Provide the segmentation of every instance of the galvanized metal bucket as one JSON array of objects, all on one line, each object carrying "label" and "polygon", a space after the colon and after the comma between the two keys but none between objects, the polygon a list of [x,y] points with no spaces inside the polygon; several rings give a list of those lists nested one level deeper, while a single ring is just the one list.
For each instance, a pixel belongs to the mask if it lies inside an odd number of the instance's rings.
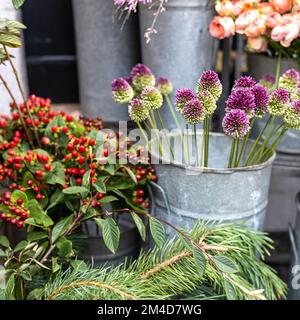
[{"label": "galvanized metal bucket", "polygon": [[291,267],[290,278],[290,282],[289,299],[294,300],[300,300],[300,192],[296,195],[297,215],[295,227],[290,226],[289,231],[292,248],[292,253],[291,262],[290,269]]},{"label": "galvanized metal bucket", "polygon": [[88,221],[83,228],[83,233],[87,236],[86,241],[83,241],[83,247],[79,254],[79,257],[87,262],[92,263],[96,267],[106,264],[111,265],[117,265],[125,261],[125,259],[132,259],[137,258],[141,249],[142,241],[136,226],[129,215],[120,215],[118,221],[118,225],[120,229],[120,244],[116,253],[112,254],[107,248],[104,243],[101,231],[94,222]]},{"label": "galvanized metal bucket", "polygon": [[132,15],[121,30],[122,20],[118,20],[118,13],[113,24],[113,13],[115,9],[113,1],[85,0],[73,0],[78,63],[81,107],[82,115],[89,116],[101,116],[105,121],[113,123],[122,120],[128,120],[128,111],[126,107],[115,104],[112,100],[111,95],[111,81],[115,78],[128,75],[132,66],[140,61],[139,33],[138,26],[138,19],[136,15]]},{"label": "galvanized metal bucket", "polygon": [[[213,68],[216,60],[217,42],[209,33],[209,24],[214,15],[214,3],[210,0],[191,0],[187,1],[173,0],[166,3],[166,11],[161,14],[158,19],[155,28],[159,33],[153,36],[149,44],[147,44],[144,38],[144,33],[148,27],[152,24],[154,14],[157,10],[157,5],[153,5],[150,10],[145,6],[140,6],[139,13],[142,54],[142,61],[151,68],[153,72],[157,75],[168,77],[173,83],[175,89],[172,98],[173,102],[176,89],[185,87],[194,88],[201,73],[205,70]],[[165,107],[162,112],[162,117],[167,129],[175,128],[170,111]],[[183,128],[185,123],[180,119]]]},{"label": "galvanized metal bucket", "polygon": [[[256,80],[260,80],[264,74],[274,74],[276,70],[277,64],[277,59],[261,54],[248,53],[248,71],[249,75],[253,76]],[[300,130],[289,130],[284,137],[277,147],[277,151],[287,153],[296,153],[300,154]],[[289,69],[293,68],[297,70],[299,69],[296,59],[282,59],[281,73]],[[256,137],[259,133],[261,129],[265,124],[267,119],[265,118],[256,121],[253,132],[253,136]]]},{"label": "galvanized metal bucket", "polygon": [[[268,201],[268,195],[271,172],[271,167],[275,154],[267,161],[258,165],[233,169],[227,169],[232,139],[223,134],[217,133],[211,133],[210,140],[209,168],[197,168],[173,161],[169,164],[162,164],[156,165],[157,174],[159,179],[157,184],[152,184],[153,197],[152,198],[152,213],[157,216],[166,220],[174,225],[188,230],[192,228],[196,220],[201,219],[226,222],[230,221],[235,222],[244,222],[251,227],[258,230],[262,230],[264,224],[266,208]],[[169,236],[175,235],[171,228],[167,228],[167,232]],[[199,133],[199,140],[201,139],[202,133]],[[247,147],[251,148],[252,142]],[[151,155],[156,158],[157,154]]]}]

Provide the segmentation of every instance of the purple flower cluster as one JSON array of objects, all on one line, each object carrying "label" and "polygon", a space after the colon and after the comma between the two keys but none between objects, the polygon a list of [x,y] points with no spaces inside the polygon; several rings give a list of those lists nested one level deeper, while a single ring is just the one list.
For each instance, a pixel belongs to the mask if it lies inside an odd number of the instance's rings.
[{"label": "purple flower cluster", "polygon": [[243,137],[247,134],[250,129],[250,123],[249,119],[244,111],[238,109],[234,109],[229,112],[228,112],[224,118],[222,123],[225,134],[234,138],[238,138]]},{"label": "purple flower cluster", "polygon": [[193,98],[187,102],[182,111],[182,114],[184,119],[187,124],[195,125],[199,123],[204,120],[205,116],[205,111],[202,105],[198,99],[197,98]]},{"label": "purple flower cluster", "polygon": [[113,100],[117,103],[121,104],[125,104],[130,103],[130,102],[134,95],[134,92],[132,88],[128,82],[124,79],[123,78],[119,78],[112,81],[112,94]]},{"label": "purple flower cluster", "polygon": [[291,93],[299,86],[300,82],[300,75],[298,71],[294,69],[290,69],[283,73],[279,80],[279,87],[284,89]]},{"label": "purple flower cluster", "polygon": [[234,84],[233,89],[241,88],[250,89],[254,86],[256,85],[256,81],[250,76],[243,76],[236,80],[235,80]]},{"label": "purple flower cluster", "polygon": [[268,112],[269,95],[267,89],[263,86],[260,84],[256,84],[251,88],[251,92],[252,92],[254,96],[255,110],[254,108],[255,116],[257,117],[261,117],[266,113]]},{"label": "purple flower cluster", "polygon": [[137,65],[133,67],[130,74],[132,81],[132,85],[135,91],[139,93],[141,93],[143,89],[147,86],[155,86],[155,78],[151,71],[146,65],[142,64],[137,64]]},{"label": "purple flower cluster", "polygon": [[269,110],[270,114],[275,115],[284,115],[286,111],[290,100],[289,97],[289,93],[287,90],[280,88],[272,92],[272,95],[271,93],[268,107],[269,105]]},{"label": "purple flower cluster", "polygon": [[177,111],[181,114],[182,114],[183,109],[187,103],[188,102],[193,99],[196,98],[194,94],[191,89],[183,88],[185,89],[180,89],[176,91],[176,100],[175,107]]},{"label": "purple flower cluster", "polygon": [[232,90],[232,91],[229,97],[226,102],[226,112],[231,112],[229,111],[238,109],[244,111],[247,115],[251,117],[254,115],[255,109],[255,99],[254,95],[251,90],[251,89],[242,88],[238,87],[238,88]]},{"label": "purple flower cluster", "polygon": [[197,83],[197,85],[196,92],[198,96],[201,92],[206,91],[210,92],[210,93],[216,101],[217,100],[219,99],[222,93],[222,85],[216,72],[209,70],[203,72]]},{"label": "purple flower cluster", "polygon": [[285,123],[289,128],[296,129],[300,130],[300,100],[296,100],[292,102],[287,110],[284,118],[285,122]]},{"label": "purple flower cluster", "polygon": [[161,77],[158,77],[156,81],[156,86],[160,92],[164,95],[168,95],[172,93],[173,89],[173,87],[172,83],[169,79]]},{"label": "purple flower cluster", "polygon": [[132,99],[131,103],[128,108],[129,115],[132,121],[139,123],[145,121],[149,116],[149,111],[141,99],[133,98],[135,99]]}]

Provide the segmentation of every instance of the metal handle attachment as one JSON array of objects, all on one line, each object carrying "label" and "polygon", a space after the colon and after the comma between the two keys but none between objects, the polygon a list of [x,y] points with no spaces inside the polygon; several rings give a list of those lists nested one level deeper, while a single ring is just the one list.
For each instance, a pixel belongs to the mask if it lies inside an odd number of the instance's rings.
[{"label": "metal handle attachment", "polygon": [[155,215],[155,209],[156,207],[154,199],[153,188],[155,188],[160,191],[160,194],[161,192],[165,204],[167,209],[167,214],[170,215],[171,213],[170,207],[167,195],[165,191],[161,186],[156,183],[152,181],[151,181],[148,186],[149,193],[151,200],[151,215]]},{"label": "metal handle attachment", "polygon": [[[289,235],[291,243],[293,253],[295,261],[295,264],[299,265],[299,257],[298,250],[297,246],[296,242],[297,236],[295,233],[295,231],[291,224],[289,224]],[[296,196],[297,214],[296,220],[298,220],[299,221],[299,225],[300,227],[300,220],[297,219],[300,219],[300,191]],[[297,225],[297,222],[296,223]]]}]

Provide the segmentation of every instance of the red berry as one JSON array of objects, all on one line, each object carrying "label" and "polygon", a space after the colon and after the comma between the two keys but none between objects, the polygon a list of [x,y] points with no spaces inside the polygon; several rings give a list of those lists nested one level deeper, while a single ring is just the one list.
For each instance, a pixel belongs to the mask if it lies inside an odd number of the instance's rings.
[{"label": "red berry", "polygon": [[54,125],[53,125],[51,129],[52,133],[56,133],[58,131],[58,127]]},{"label": "red berry", "polygon": [[12,113],[12,116],[14,120],[18,120],[19,118],[19,114],[15,113]]},{"label": "red berry", "polygon": [[97,199],[101,199],[105,197],[105,195],[104,194],[99,192],[99,193],[96,194]]},{"label": "red berry", "polygon": [[82,137],[80,140],[81,145],[82,144],[85,144],[87,141],[88,140],[87,137]]},{"label": "red berry", "polygon": [[81,153],[85,153],[86,152],[86,148],[84,146],[80,145],[78,148],[78,151]]},{"label": "red berry", "polygon": [[44,167],[44,168],[46,171],[50,171],[51,170],[51,166],[49,164],[45,164]]},{"label": "red berry", "polygon": [[137,198],[136,202],[139,204],[142,204],[144,201],[144,199],[142,198]]},{"label": "red berry", "polygon": [[14,167],[17,171],[18,170],[22,169],[22,164],[16,163],[15,162]]},{"label": "red berry", "polygon": [[7,192],[4,193],[4,199],[9,200],[11,199],[11,193],[7,191]]},{"label": "red berry", "polygon": [[10,220],[11,225],[12,224],[16,224],[18,222],[16,218],[14,218]]},{"label": "red berry", "polygon": [[46,112],[40,110],[37,112],[37,116],[41,118],[44,117],[45,113]]},{"label": "red berry", "polygon": [[86,159],[84,156],[80,156],[78,160],[77,161],[78,163],[82,165],[83,164],[85,163]]},{"label": "red berry", "polygon": [[86,170],[82,168],[80,169],[79,170],[79,175],[82,176],[86,173]]},{"label": "red berry", "polygon": [[73,121],[73,116],[71,115],[67,115],[66,117],[66,121],[69,122]]},{"label": "red berry", "polygon": [[72,151],[73,151],[75,147],[74,146],[73,144],[68,144],[67,146],[67,150],[71,152]]},{"label": "red berry", "polygon": [[30,118],[26,118],[25,122],[26,122],[27,125],[31,125],[31,123],[32,123]]},{"label": "red berry", "polygon": [[47,118],[43,118],[43,120],[42,120],[45,124],[49,124],[50,120]]},{"label": "red berry", "polygon": [[19,205],[22,205],[23,203],[24,202],[22,198],[19,198],[17,201],[18,206]]},{"label": "red berry", "polygon": [[24,221],[20,220],[19,220],[16,225],[17,225],[18,228],[23,228],[24,226]]},{"label": "red berry", "polygon": [[78,152],[74,150],[73,152],[72,150],[72,154],[71,154],[73,159],[76,159],[78,156]]},{"label": "red berry", "polygon": [[142,178],[143,177],[139,174],[138,175],[137,173],[136,178],[139,182]]},{"label": "red berry", "polygon": [[137,189],[139,190],[136,190],[137,197],[143,197],[144,195],[144,191],[141,189]]},{"label": "red berry", "polygon": [[23,162],[22,161],[22,157],[21,156],[17,156],[14,158],[14,162],[19,163]]},{"label": "red berry", "polygon": [[36,195],[36,199],[39,201],[43,199],[43,195],[39,193]]},{"label": "red berry", "polygon": [[104,157],[108,157],[109,153],[107,149],[103,151],[103,155]]},{"label": "red berry", "polygon": [[36,169],[35,174],[37,177],[42,177],[43,176],[43,172],[41,170],[37,170]]},{"label": "red berry", "polygon": [[8,200],[4,200],[3,204],[6,206],[9,206],[10,205],[10,201]]},{"label": "red berry", "polygon": [[43,137],[42,140],[41,140],[44,145],[48,145],[50,143],[50,139],[47,137]]},{"label": "red berry", "polygon": [[44,155],[42,157],[42,162],[47,163],[49,160],[48,156]]},{"label": "red berry", "polygon": [[81,178],[77,178],[76,180],[76,184],[79,185],[83,184],[82,183],[82,179]]},{"label": "red berry", "polygon": [[3,213],[1,213],[0,216],[0,218],[5,220],[6,218],[7,220],[7,214]]},{"label": "red berry", "polygon": [[94,146],[95,144],[95,140],[91,139],[89,141],[89,146]]},{"label": "red berry", "polygon": [[36,192],[36,193],[40,191],[40,187],[37,186],[33,188],[34,192]]},{"label": "red berry", "polygon": [[27,219],[28,217],[28,213],[24,211],[24,212],[21,213],[21,216],[23,219]]},{"label": "red berry", "polygon": [[28,155],[25,155],[24,160],[27,162],[31,162],[32,158]]},{"label": "red berry", "polygon": [[66,134],[69,130],[70,129],[66,126],[65,125],[62,129],[62,133]]},{"label": "red berry", "polygon": [[73,168],[71,169],[72,171],[72,175],[78,175],[79,171],[77,168]]},{"label": "red berry", "polygon": [[78,138],[77,137],[74,141],[75,146],[76,145],[80,143],[80,139]]},{"label": "red berry", "polygon": [[40,122],[38,119],[34,119],[33,122],[35,126],[38,126]]},{"label": "red berry", "polygon": [[37,156],[38,161],[42,162],[43,160],[43,155],[39,153],[35,156]]},{"label": "red berry", "polygon": [[28,186],[32,186],[33,184],[33,180],[28,180],[27,183]]}]

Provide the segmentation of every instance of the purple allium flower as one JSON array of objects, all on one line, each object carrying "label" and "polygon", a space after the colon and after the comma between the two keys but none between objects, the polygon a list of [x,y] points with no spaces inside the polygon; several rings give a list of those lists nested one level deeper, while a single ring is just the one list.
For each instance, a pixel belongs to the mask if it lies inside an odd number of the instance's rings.
[{"label": "purple allium flower", "polygon": [[216,101],[213,97],[209,91],[204,91],[198,94],[198,98],[200,101],[205,110],[206,116],[210,116],[216,110],[217,106]]},{"label": "purple allium flower", "polygon": [[133,99],[132,99],[131,103],[128,108],[129,115],[132,120],[136,122],[141,122],[146,120],[149,116],[149,111],[145,105],[144,105],[142,100],[140,99],[135,98]]},{"label": "purple allium flower", "polygon": [[254,85],[251,90],[254,95],[255,108],[254,112],[256,117],[261,117],[266,113],[268,112],[268,108],[269,96],[267,89],[263,86],[259,84]]},{"label": "purple allium flower", "polygon": [[285,89],[291,93],[297,88],[300,82],[300,75],[298,71],[294,69],[290,69],[283,73],[279,80],[279,87]]},{"label": "purple allium flower", "polygon": [[249,89],[256,85],[256,81],[250,76],[243,76],[236,80],[235,80],[234,84],[233,89],[242,88]]},{"label": "purple allium flower", "polygon": [[269,92],[271,91],[275,83],[275,79],[274,75],[270,74],[266,74],[260,79],[259,84],[260,84],[267,88]]},{"label": "purple allium flower", "polygon": [[204,120],[205,116],[205,111],[202,105],[198,99],[197,98],[193,98],[187,102],[182,111],[182,114],[186,123],[194,125],[199,123]]},{"label": "purple allium flower", "polygon": [[222,85],[216,72],[210,70],[208,71],[204,71],[198,81],[196,91],[197,95],[204,91],[209,91],[216,101],[217,100],[219,99],[222,93]]},{"label": "purple allium flower", "polygon": [[173,90],[173,86],[171,81],[169,79],[161,77],[158,77],[156,81],[156,86],[160,91],[163,95],[167,95],[171,94]]},{"label": "purple allium flower", "polygon": [[294,100],[287,109],[286,112],[284,119],[287,126],[290,128],[296,129],[300,130],[300,100]]},{"label": "purple allium flower", "polygon": [[175,107],[177,111],[178,112],[182,114],[183,108],[185,107],[186,103],[192,99],[196,98],[192,90],[184,88],[185,89],[180,89],[176,91],[176,100]]},{"label": "purple allium flower", "polygon": [[139,93],[143,90],[144,87],[149,86],[154,86],[155,84],[155,78],[151,71],[146,65],[142,64],[138,64],[132,68],[130,75],[132,78],[132,84],[134,89]]},{"label": "purple allium flower", "polygon": [[237,109],[233,109],[224,117],[222,125],[223,125],[223,129],[225,134],[234,138],[238,138],[243,137],[249,132],[250,128],[250,123],[249,119],[244,111]]},{"label": "purple allium flower", "polygon": [[157,88],[149,86],[148,86],[144,88],[141,94],[141,97],[143,101],[143,103],[149,110],[158,109],[162,107],[163,103],[163,98],[161,93]]},{"label": "purple allium flower", "polygon": [[272,92],[272,94],[270,96],[269,102],[268,106],[270,114],[275,115],[284,115],[286,111],[288,105],[290,101],[289,97],[289,93],[287,90],[280,88]]},{"label": "purple allium flower", "polygon": [[130,103],[130,102],[134,95],[134,92],[132,88],[126,80],[122,78],[119,78],[112,81],[112,94],[113,100],[117,103],[121,104],[125,104]]},{"label": "purple allium flower", "polygon": [[240,88],[239,88],[232,90],[231,93],[226,102],[227,107],[226,108],[226,112],[229,112],[234,109],[238,109],[244,111],[247,115],[248,117],[253,116],[255,108],[255,99],[254,95],[251,91],[250,89]]}]

